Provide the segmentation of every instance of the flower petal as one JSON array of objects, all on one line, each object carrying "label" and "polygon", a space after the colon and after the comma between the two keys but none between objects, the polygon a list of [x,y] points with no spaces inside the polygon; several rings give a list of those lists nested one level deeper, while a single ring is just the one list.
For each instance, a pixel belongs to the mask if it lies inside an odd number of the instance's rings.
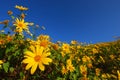
[{"label": "flower petal", "polygon": [[27,70],[31,67],[32,67],[33,64],[32,63],[28,63],[26,67],[24,68]]},{"label": "flower petal", "polygon": [[27,55],[31,57],[34,57],[36,55],[30,51],[25,51],[25,53],[24,51],[25,55]]},{"label": "flower petal", "polygon": [[37,55],[42,55],[44,48],[38,45],[36,47],[36,51]]},{"label": "flower petal", "polygon": [[46,57],[52,54],[49,52],[46,53],[41,54],[43,55],[41,56]]},{"label": "flower petal", "polygon": [[43,58],[42,60],[43,64],[49,65],[49,62],[52,62],[52,59],[48,58]]},{"label": "flower petal", "polygon": [[33,74],[37,68],[38,63],[36,63],[32,66],[31,70],[31,74]]},{"label": "flower petal", "polygon": [[44,65],[40,62],[39,63],[39,69],[43,71],[45,70],[45,69]]},{"label": "flower petal", "polygon": [[35,47],[34,46],[30,46],[30,51],[31,49],[34,54],[35,52]]},{"label": "flower petal", "polygon": [[34,62],[33,58],[28,57],[28,58],[23,60],[22,62],[25,63],[29,63]]}]

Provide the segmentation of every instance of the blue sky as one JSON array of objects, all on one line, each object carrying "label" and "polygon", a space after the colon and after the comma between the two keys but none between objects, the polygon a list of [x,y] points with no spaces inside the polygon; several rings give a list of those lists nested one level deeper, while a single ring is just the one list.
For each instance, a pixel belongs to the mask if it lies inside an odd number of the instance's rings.
[{"label": "blue sky", "polygon": [[49,35],[52,39],[53,42],[58,41],[66,42],[70,42],[72,40],[76,40],[79,42],[95,43],[102,42],[106,42],[116,40],[112,37],[116,36],[120,36],[120,0],[1,0],[0,3],[0,21],[5,20],[3,19],[8,19],[8,15],[6,14],[8,10],[13,10],[13,12],[16,11],[14,8],[15,5],[22,5],[29,8],[29,9],[27,12],[28,16],[26,17],[27,19],[27,21],[31,21],[35,23],[40,25],[44,25],[46,29],[45,31],[38,30],[37,33],[41,34],[45,34]]}]

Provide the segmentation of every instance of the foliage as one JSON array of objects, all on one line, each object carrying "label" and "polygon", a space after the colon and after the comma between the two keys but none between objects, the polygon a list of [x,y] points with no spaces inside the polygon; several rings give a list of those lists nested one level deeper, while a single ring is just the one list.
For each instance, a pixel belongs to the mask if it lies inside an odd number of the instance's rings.
[{"label": "foliage", "polygon": [[[28,8],[21,6],[16,5],[15,8],[19,9],[21,13],[20,14],[15,16],[12,11],[8,11],[8,15],[13,19],[10,21],[5,19],[2,23],[1,21],[0,24],[4,24],[3,29],[6,28],[11,30],[7,33],[2,30],[1,29],[0,36],[0,79],[4,80],[11,80],[15,79],[20,80],[108,80],[106,79],[113,80],[120,80],[120,40],[114,41],[115,42],[110,42],[94,44],[83,44],[78,42],[74,40],[70,43],[60,42],[53,43],[48,35],[44,35],[42,34],[37,37],[36,36],[36,39],[32,38],[35,37],[34,34],[29,31],[29,27],[34,28],[39,27],[34,24],[35,23],[26,22],[25,19],[26,16],[24,11],[29,9]],[[25,36],[25,32],[29,34],[32,37],[28,39],[26,34]]]}]

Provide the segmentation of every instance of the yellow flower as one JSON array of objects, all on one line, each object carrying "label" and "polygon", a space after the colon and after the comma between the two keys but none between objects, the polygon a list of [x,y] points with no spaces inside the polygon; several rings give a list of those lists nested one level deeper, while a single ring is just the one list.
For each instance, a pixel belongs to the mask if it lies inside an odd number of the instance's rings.
[{"label": "yellow flower", "polygon": [[4,61],[0,60],[0,64],[3,64],[3,62]]},{"label": "yellow flower", "polygon": [[72,39],[71,44],[75,45],[76,43],[77,45],[77,41],[73,40]]},{"label": "yellow flower", "polygon": [[80,49],[82,47],[79,45],[78,44],[77,49]]},{"label": "yellow flower", "polygon": [[68,59],[67,62],[67,64],[72,64],[71,59]]},{"label": "yellow flower", "polygon": [[62,66],[62,71],[61,69],[62,74],[66,74],[68,71],[65,67],[66,66]]},{"label": "yellow flower", "polygon": [[37,41],[39,45],[45,47],[43,48],[47,48],[50,44],[51,42],[50,41],[50,37],[47,35],[39,35],[41,36],[37,37]]},{"label": "yellow flower", "polygon": [[28,22],[24,22],[24,19],[18,19],[18,17],[15,21],[14,25],[16,26],[16,31],[21,32],[24,30],[28,30],[28,25],[29,23]]},{"label": "yellow flower", "polygon": [[57,44],[53,44],[52,46],[54,50],[58,50],[59,49],[59,45]]},{"label": "yellow flower", "polygon": [[32,46],[30,47],[31,51],[27,50],[29,51],[25,51],[25,60],[24,58],[23,63],[26,63],[27,65],[25,69],[28,70],[30,67],[31,69],[31,74],[33,74],[37,68],[38,65],[40,67],[38,68],[42,71],[46,70],[45,69],[44,65],[42,64],[49,65],[49,62],[52,62],[52,59],[47,57],[51,54],[48,50],[49,49],[46,49],[43,47],[36,45],[37,46]]},{"label": "yellow flower", "polygon": [[5,40],[0,38],[0,45],[1,45],[5,44]]},{"label": "yellow flower", "polygon": [[62,57],[64,57],[66,55],[62,50],[61,53]]},{"label": "yellow flower", "polygon": [[41,47],[42,46],[45,48],[47,48],[50,43],[49,41],[45,40],[39,42]]},{"label": "yellow flower", "polygon": [[67,67],[67,71],[68,69],[71,73],[72,72],[76,69],[75,68],[72,64],[68,64]]},{"label": "yellow flower", "polygon": [[111,54],[109,57],[113,60],[115,57],[116,56]]},{"label": "yellow flower", "polygon": [[87,75],[87,67],[84,65],[80,65],[80,72],[85,78]]},{"label": "yellow flower", "polygon": [[70,53],[70,48],[69,44],[63,43],[62,48],[62,50],[66,53]]},{"label": "yellow flower", "polygon": [[98,68],[95,69],[96,75],[97,76],[99,76],[100,75],[100,71],[102,71]]},{"label": "yellow flower", "polygon": [[75,68],[72,64],[72,62],[69,58],[67,61],[67,70],[71,70],[69,71],[72,72],[76,69]]},{"label": "yellow flower", "polygon": [[3,64],[3,62],[4,61],[0,60],[0,67],[1,69],[1,64]]},{"label": "yellow flower", "polygon": [[83,56],[82,60],[85,64],[85,62],[90,62],[91,61],[89,57],[87,56]]},{"label": "yellow flower", "polygon": [[15,8],[16,8],[22,11],[27,10],[29,9],[26,7],[16,5]]},{"label": "yellow flower", "polygon": [[93,47],[92,52],[93,54],[98,53],[98,50],[94,48]]},{"label": "yellow flower", "polygon": [[39,35],[41,36],[37,37],[37,40],[41,40],[40,41],[44,40],[48,40],[49,42],[50,38],[48,35]]}]

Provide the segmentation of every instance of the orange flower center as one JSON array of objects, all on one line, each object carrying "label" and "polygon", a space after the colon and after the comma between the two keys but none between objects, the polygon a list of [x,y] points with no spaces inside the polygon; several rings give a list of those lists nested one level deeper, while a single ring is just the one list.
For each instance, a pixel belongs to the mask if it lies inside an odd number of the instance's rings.
[{"label": "orange flower center", "polygon": [[66,46],[63,48],[67,49],[69,47]]},{"label": "orange flower center", "polygon": [[47,47],[48,43],[47,41],[42,41],[40,44],[40,46]]},{"label": "orange flower center", "polygon": [[21,27],[23,27],[23,24],[21,23],[17,24]]},{"label": "orange flower center", "polygon": [[38,62],[41,60],[41,56],[37,55],[34,57],[34,59],[37,63]]}]

